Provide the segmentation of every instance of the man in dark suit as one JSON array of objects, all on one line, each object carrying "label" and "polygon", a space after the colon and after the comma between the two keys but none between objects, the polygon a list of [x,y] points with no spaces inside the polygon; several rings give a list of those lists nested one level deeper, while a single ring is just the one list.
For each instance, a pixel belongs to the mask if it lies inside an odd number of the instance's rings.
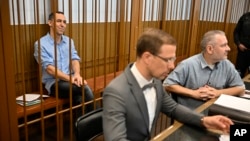
[{"label": "man in dark suit", "polygon": [[236,62],[235,68],[239,71],[241,78],[242,78],[247,74],[245,73],[249,70],[250,64],[250,12],[245,12],[240,18],[238,22],[235,27],[233,35],[234,35],[234,43],[236,44],[238,51]]},{"label": "man in dark suit", "polygon": [[218,115],[216,116],[204,116],[194,112],[185,107],[178,104],[167,94],[162,85],[161,79],[162,80],[167,77],[170,70],[174,68],[174,63],[176,55],[176,41],[172,36],[161,30],[157,29],[149,29],[140,36],[137,45],[137,58],[136,62],[129,64],[123,73],[112,81],[105,89],[103,97],[103,122],[104,136],[106,141],[117,140],[131,140],[135,141],[150,140],[152,130],[161,111],[170,117],[182,122],[200,127],[219,129],[228,132],[231,124],[233,124],[231,120],[226,117]]}]

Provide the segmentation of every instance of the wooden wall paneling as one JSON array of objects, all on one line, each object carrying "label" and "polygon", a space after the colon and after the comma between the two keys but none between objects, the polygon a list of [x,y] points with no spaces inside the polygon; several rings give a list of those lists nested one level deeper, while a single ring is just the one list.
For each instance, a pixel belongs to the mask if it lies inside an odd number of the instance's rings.
[{"label": "wooden wall paneling", "polygon": [[1,113],[0,120],[0,140],[7,141],[18,141],[18,136],[19,136],[17,128],[17,123],[16,114],[17,113],[12,111],[16,111],[15,97],[15,88],[14,67],[14,60],[13,47],[12,34],[10,24],[9,1],[0,0],[0,54],[0,67],[2,68],[0,71],[1,80],[0,81],[1,88],[0,89],[1,93],[0,97],[1,97],[2,102],[0,102],[0,109]]},{"label": "wooden wall paneling", "polygon": [[125,30],[126,27],[125,26],[126,18],[125,20],[125,15],[127,11],[126,11],[124,6],[126,5],[124,0],[123,0],[119,2],[117,9],[117,10],[121,11],[119,13],[120,20],[119,24],[118,37],[117,47],[118,51],[118,70],[120,70],[124,69],[125,63],[124,61],[126,56],[125,55],[125,42],[124,38],[125,40],[125,35],[127,31],[128,30]]},{"label": "wooden wall paneling", "polygon": [[[24,60],[25,60],[24,67],[24,76],[25,82],[27,79],[27,85],[25,88],[27,92],[32,91],[32,88],[37,89],[37,87],[32,85],[38,80],[34,77],[37,72],[36,67],[36,63],[33,57],[33,43],[37,38],[32,31],[35,29],[34,25],[27,25],[23,26],[19,25],[20,26],[14,26],[12,32],[14,33],[15,47],[15,54],[14,58],[22,56],[21,50],[26,54]],[[87,56],[86,63],[86,69],[91,70],[87,72],[86,78],[93,76],[91,69],[93,65],[95,59],[91,59],[92,55],[89,52],[93,51],[92,48],[94,42],[89,42],[93,40],[92,39],[92,32],[93,31],[89,30],[81,34],[77,32],[84,26],[88,29],[93,29],[94,27],[90,23],[82,25],[84,24],[72,24],[72,36],[75,41],[76,47],[79,51],[81,58]],[[187,34],[193,33],[195,31],[191,30],[185,34],[184,38],[180,38],[180,32],[178,28],[184,26],[188,27],[184,29],[190,29],[189,27],[194,25],[189,24],[189,21],[182,22],[184,21],[175,22],[177,21],[162,21],[162,28],[168,32],[172,33],[176,37],[178,41],[178,46],[183,46],[182,44],[187,44],[188,40],[189,41]],[[203,21],[199,21],[198,24],[199,30],[197,34],[199,39],[205,31],[209,29],[221,28],[221,23],[212,23]],[[104,43],[104,34],[101,34],[105,29],[103,24],[99,23],[96,26],[100,32],[95,41],[95,44],[98,44],[100,51],[97,60],[101,60],[104,58],[102,53],[104,50],[104,48],[100,46]],[[22,76],[21,64],[23,64],[20,59],[14,59],[18,61],[16,61],[15,65],[17,73],[16,74],[16,81],[17,85],[18,95],[22,94],[23,89],[21,84]],[[107,33],[110,44],[107,44],[107,46],[112,46],[111,50],[106,52],[115,52],[115,42],[111,42],[111,39],[115,39],[116,33],[111,31],[117,31],[111,29],[114,23],[106,23],[106,27],[110,27],[110,31]],[[135,44],[137,40],[132,37],[133,33],[125,32],[123,37],[125,40],[123,43],[126,49],[126,44],[130,44],[129,42],[135,40],[134,43]],[[146,27],[147,24],[152,25],[158,25],[159,21],[153,22],[155,21],[149,21],[151,22],[146,22],[142,25],[130,29],[136,29],[142,27]],[[26,41],[20,44],[17,42],[23,42],[19,40],[19,29],[27,33],[22,39],[24,38]],[[100,67],[97,70],[96,75],[103,74],[102,67],[98,66],[104,64],[103,61],[98,61],[96,66]],[[137,12],[139,14],[132,14],[132,18],[137,19],[137,25],[140,24],[138,16],[140,16],[140,12],[137,7],[133,12]],[[45,34],[48,30],[47,24],[39,26],[41,32],[41,36]],[[177,55],[181,54],[189,49],[188,47],[182,48],[183,47],[178,47]],[[123,24],[125,28],[130,27],[130,23],[128,22]],[[130,51],[135,51],[135,45],[129,45],[131,47]],[[85,41],[81,40],[81,36],[86,37]],[[193,41],[193,36],[189,36],[190,40]],[[197,40],[196,47],[200,44]],[[130,38],[130,41],[126,41],[126,39],[126,38]],[[84,48],[88,48],[88,51],[84,51]],[[130,57],[136,54],[130,53]],[[112,58],[112,56],[107,56],[107,58]],[[131,20],[133,24],[135,20]],[[23,51],[22,48],[20,47],[24,47]],[[115,27],[117,24],[115,22]],[[24,35],[22,33],[20,36]],[[65,33],[68,34],[68,31]],[[80,45],[85,44],[87,45]],[[121,59],[126,60],[127,59]]]},{"label": "wooden wall paneling", "polygon": [[[15,69],[16,94],[17,96],[34,91],[38,89],[38,71],[38,66],[35,60],[33,55],[34,49],[34,42],[38,39],[35,34],[36,30],[44,31],[40,33],[40,37],[46,34],[48,30],[47,25],[42,25],[37,29],[36,29],[35,25],[23,25],[17,26],[13,25],[12,28],[11,26],[13,35],[12,39],[15,40],[13,47],[14,47],[14,51],[15,57],[14,56],[15,62]],[[27,34],[23,38],[23,34],[20,34],[20,32],[18,28],[22,28],[26,30],[22,31]],[[23,87],[23,83],[26,83],[25,87]],[[26,40],[22,43],[21,40]],[[21,53],[23,52],[24,54]],[[23,71],[22,69],[23,66]]]},{"label": "wooden wall paneling", "polygon": [[[163,2],[162,13],[163,16],[162,21],[162,26],[161,28],[170,34],[176,39],[177,43],[177,47],[176,58],[177,56],[176,64],[186,56],[187,57],[188,50],[187,43],[187,39],[189,31],[189,29],[187,26],[188,21],[184,19],[182,19],[183,15],[183,13],[187,14],[191,11],[182,12],[188,9],[183,9],[185,8],[183,2],[177,1],[177,2],[175,6],[173,2],[174,1],[165,1]],[[167,13],[167,11],[171,11],[171,14]],[[179,5],[178,6],[178,8],[175,8],[176,5]],[[182,9],[179,11],[177,11],[177,9]]]},{"label": "wooden wall paneling", "polygon": [[[116,70],[115,69],[117,52],[116,39],[116,24],[118,23],[112,22],[108,22],[104,23],[95,23],[95,25],[91,24],[93,23],[88,23],[80,24],[84,29],[85,34],[83,32],[80,36],[76,33],[78,32],[80,28],[79,28],[78,24],[72,24],[72,28],[73,32],[72,37],[75,42],[74,42],[77,49],[80,57],[82,58],[81,67],[82,71],[84,72],[85,78],[88,78],[98,76],[107,73],[115,72]],[[93,37],[94,35],[93,30],[95,26],[99,28],[95,29],[98,30],[96,34],[94,34],[98,37]],[[94,74],[93,70],[95,68],[96,72]],[[64,34],[68,35],[68,31]],[[93,48],[94,45],[96,49]],[[106,73],[105,71],[106,68]]]},{"label": "wooden wall paneling", "polygon": [[127,0],[125,2],[125,18],[124,16],[125,20],[125,26],[124,31],[125,29],[125,35],[123,41],[124,39],[124,52],[123,67],[122,69],[118,69],[120,70],[124,70],[129,62],[130,50],[130,44],[131,30],[127,30],[131,28],[131,23],[132,15],[131,17],[132,7],[132,2]]},{"label": "wooden wall paneling", "polygon": [[[140,9],[141,11],[142,16],[141,14],[142,18],[143,19],[140,19],[142,23],[141,25],[141,29],[143,30],[149,27],[153,27],[152,26],[149,22],[153,22],[148,20],[146,20],[150,18],[150,13],[149,15],[150,9],[149,10],[146,6],[147,2],[146,4],[147,1],[143,1],[143,0],[141,1],[141,5],[142,9]],[[146,14],[147,13],[149,14]]]},{"label": "wooden wall paneling", "polygon": [[[8,97],[6,82],[6,71],[5,69],[1,69],[0,72],[1,79],[0,80],[1,89],[0,90],[1,94],[0,97],[2,101],[0,104],[0,109],[1,115],[6,115],[4,116],[0,116],[0,140],[5,140],[7,139],[9,141],[11,140],[10,128],[11,128],[9,124],[10,120],[9,122],[8,104],[7,99],[8,99],[7,95]],[[5,68],[5,64],[4,59],[5,61],[4,55],[4,51],[3,38],[2,34],[0,34],[0,66],[1,68]],[[0,23],[0,33],[3,33],[2,30],[2,23]],[[2,18],[0,16],[0,18],[2,22]],[[6,124],[7,122],[7,126]]]},{"label": "wooden wall paneling", "polygon": [[[188,57],[189,47],[188,48],[189,33],[190,35],[189,23],[190,23],[188,19],[182,19],[182,18],[174,20],[174,17],[171,16],[174,15],[172,12],[175,12],[176,16],[177,14],[173,5],[174,4],[169,1],[164,1],[163,4],[162,13],[163,17],[162,22],[162,29],[169,33],[170,34],[176,39],[177,43],[177,47],[176,58],[177,56],[176,64],[182,60]],[[185,8],[182,2],[180,4],[179,8],[184,10],[177,16],[179,17],[188,16],[188,13],[191,13],[191,11],[188,11],[187,5]],[[166,8],[170,8],[171,14],[167,15],[167,11],[170,10]],[[186,14],[185,16],[182,14]],[[168,20],[171,19],[173,20]],[[186,12],[183,12],[184,11]],[[169,19],[166,19],[167,18]]]},{"label": "wooden wall paneling", "polygon": [[190,55],[188,54],[190,49],[188,46],[188,41],[190,37],[187,35],[191,34],[188,32],[190,32],[188,26],[189,28],[189,21],[187,20],[177,20],[175,21],[168,22],[167,21],[166,26],[171,26],[171,29],[176,29],[174,30],[170,30],[169,33],[176,39],[177,43],[177,48],[176,55],[177,59],[175,64],[177,64],[182,60],[188,57]]},{"label": "wooden wall paneling", "polygon": [[250,1],[249,0],[245,0],[244,8],[244,12],[245,10],[246,12],[250,10]]},{"label": "wooden wall paneling", "polygon": [[191,18],[190,16],[191,21],[190,21],[191,23],[189,28],[190,30],[189,47],[189,49],[190,47],[188,56],[191,56],[197,53],[196,51],[197,45],[197,41],[198,29],[198,25],[200,10],[201,0],[194,0],[192,4]]},{"label": "wooden wall paneling", "polygon": [[[170,2],[170,5],[167,7],[170,7],[170,16],[169,16],[167,21],[168,23],[167,29],[166,29],[168,33],[172,35],[173,36],[175,36],[171,34],[173,34],[173,30],[174,28],[173,27],[174,23],[174,19],[173,14],[175,9],[174,8],[173,3]],[[169,5],[169,2],[168,3]]]},{"label": "wooden wall paneling", "polygon": [[96,12],[100,10],[100,8],[96,3],[94,6],[93,4],[93,8],[95,11],[95,12],[93,11],[94,19],[93,24],[94,24],[93,28],[94,27],[92,30],[93,34],[92,38],[93,46],[93,59],[92,57],[93,61],[94,68],[93,73],[94,71],[94,77],[96,77],[98,73],[98,67],[97,65],[99,61],[98,62],[99,56],[98,57],[99,51],[99,42],[100,38],[99,34],[100,28],[98,25],[99,25],[98,22],[99,17],[98,16],[98,12]]},{"label": "wooden wall paneling", "polygon": [[[83,70],[88,69],[84,72],[86,72],[86,78],[89,78],[94,76],[92,69],[97,66],[96,70],[97,70],[95,75],[100,75],[104,74],[103,68],[106,64],[107,72],[113,72],[115,71],[114,66],[116,62],[115,59],[117,55],[116,50],[117,45],[116,44],[116,26],[117,22],[108,22],[106,23],[96,23],[97,28],[98,26],[97,38],[93,38],[93,34],[92,30],[94,29],[94,25],[90,23],[79,24],[81,25],[79,26],[85,27],[85,32],[80,35],[76,34],[79,30],[78,24],[72,24],[72,29],[74,33],[72,35],[73,40],[80,57],[82,58],[81,64],[83,64],[82,69]],[[96,58],[94,57],[96,59],[93,59],[93,45],[96,45],[96,50],[100,50],[95,52]],[[96,65],[94,65],[94,61],[96,61]],[[105,58],[107,62],[105,64]],[[68,35],[67,31],[65,34]],[[104,53],[105,51],[106,49],[106,53]]]},{"label": "wooden wall paneling", "polygon": [[229,54],[228,55],[228,59],[232,61],[234,63],[236,62],[237,48],[234,43],[233,35],[234,27],[235,29],[235,24],[230,23],[231,19],[232,9],[232,2],[233,4],[232,0],[227,0],[226,5],[226,11],[224,23],[225,27],[224,25],[224,30],[226,34],[228,41],[228,45],[230,46],[231,50]]},{"label": "wooden wall paneling", "polygon": [[161,1],[155,1],[159,3],[158,4],[156,8],[158,10],[154,10],[156,11],[157,19],[156,27],[157,27],[161,28],[162,16],[162,12],[163,6],[161,5],[165,2]]},{"label": "wooden wall paneling", "polygon": [[[108,10],[109,8],[108,1],[105,1],[105,18],[104,27],[103,34],[104,32],[104,36],[103,40],[104,38],[103,45],[103,52],[102,50],[104,60],[103,61],[103,65],[104,63],[103,68],[103,74],[107,74],[107,67],[109,67],[104,64],[107,64],[107,52],[108,48],[110,48],[107,43],[108,43],[108,37],[110,37],[110,33],[109,35],[108,30],[109,32],[108,27],[109,27],[107,23],[108,21],[108,16],[109,12],[108,14],[109,10]],[[104,85],[106,85],[106,78],[105,76],[105,81]]]},{"label": "wooden wall paneling", "polygon": [[[202,32],[199,32],[202,34],[201,37],[208,31],[214,27],[211,27],[212,24],[209,23],[212,23],[212,15],[213,17],[212,13],[214,12],[214,4],[213,6],[214,1],[208,1],[208,8],[206,8],[210,10],[205,11],[205,10],[204,8],[203,12],[207,12],[205,16],[206,16],[204,20],[205,24],[205,25]],[[199,41],[201,41],[200,39]]]},{"label": "wooden wall paneling", "polygon": [[[190,20],[185,20],[183,21],[182,22],[182,23],[181,27],[184,27],[183,31],[185,36],[183,38],[182,33],[180,37],[182,39],[178,40],[180,41],[180,44],[179,44],[183,49],[180,54],[181,54],[181,57],[185,57],[181,59],[187,58],[189,54],[188,53],[190,49],[189,47],[188,49],[188,43],[190,32],[189,28],[187,27],[190,27]],[[185,12],[189,12],[191,11],[187,11]]]},{"label": "wooden wall paneling", "polygon": [[[151,19],[151,21],[156,21],[152,26],[152,27],[161,28],[160,26],[161,24],[161,20],[162,6],[162,1],[157,0],[153,0],[152,3],[152,7],[150,8],[151,10],[151,16],[152,14]],[[157,6],[154,6],[155,5]]]},{"label": "wooden wall paneling", "polygon": [[[131,19],[128,19],[128,7],[122,7],[129,1],[120,1],[116,6],[117,11],[121,15],[115,14],[117,21],[111,23],[107,18],[104,23],[98,22],[98,15],[93,13],[94,17],[92,22],[86,22],[86,6],[87,0],[83,2],[84,7],[85,7],[83,16],[84,22],[82,23],[75,23],[69,22],[68,27],[65,34],[72,37],[78,52],[82,59],[81,68],[84,78],[88,78],[121,70],[130,62],[135,61],[136,57],[136,43],[140,34],[145,28],[150,27],[161,28],[175,37],[178,43],[177,56],[176,63],[190,56],[200,52],[199,43],[204,33],[209,30],[214,29],[218,29],[225,30],[228,38],[231,51],[228,58],[233,61],[236,58],[237,50],[233,42],[233,36],[232,34],[235,24],[228,21],[231,14],[230,7],[233,0],[227,0],[227,6],[225,21],[220,23],[218,19],[224,14],[222,13],[212,15],[211,10],[206,14],[200,15],[201,11],[206,7],[217,12],[223,5],[221,1],[215,5],[210,1],[206,1],[207,5],[201,7],[201,0],[193,0],[191,11],[186,11],[185,13],[191,13],[190,19],[176,19],[171,15],[178,12],[174,7],[173,2],[169,0],[160,2],[157,6],[150,9],[143,8],[145,0],[131,1]],[[15,96],[41,89],[41,83],[39,83],[39,78],[42,74],[37,75],[39,72],[38,67],[33,56],[34,46],[34,42],[39,38],[47,33],[48,29],[47,24],[29,24],[22,25],[20,24],[11,26],[10,34],[13,46],[7,52],[8,55],[12,55],[14,60],[13,65],[13,80],[15,83],[13,91]],[[200,20],[200,16],[216,16],[215,21]],[[51,10],[56,12],[58,8],[58,1],[51,1]],[[170,9],[170,19],[173,20],[166,19],[166,11]],[[155,11],[158,12],[156,20],[152,19]],[[180,1],[176,1],[177,5],[180,4],[180,8],[184,8]],[[142,15],[147,11],[149,14],[142,19]],[[99,8],[95,5],[93,7],[94,11],[98,11]],[[110,11],[106,10],[104,14],[108,15]],[[156,4],[157,1],[152,1],[152,5]],[[67,6],[63,4],[63,10]],[[10,66],[7,66],[6,70],[9,70]],[[118,21],[118,16],[122,20]],[[71,17],[74,14],[70,12]]]},{"label": "wooden wall paneling", "polygon": [[[172,31],[170,33],[177,41],[178,44],[178,36],[180,32],[181,31],[177,29],[179,29],[179,23],[181,23],[177,21],[179,21],[178,17],[179,15],[178,14],[178,10],[180,7],[175,6],[175,8],[173,8],[173,12],[175,16],[172,18],[173,23],[171,24],[173,24],[172,29]],[[176,5],[177,5],[179,5],[177,4],[181,1],[176,1]],[[183,49],[181,48],[179,48],[179,51]]]},{"label": "wooden wall paneling", "polygon": [[[129,56],[130,58],[130,52],[131,54],[130,50],[131,52],[130,46],[131,30],[127,30],[130,29],[131,29],[131,16],[129,20],[127,16],[126,19],[127,19],[125,25],[125,30],[126,32],[124,40],[125,40],[125,44],[124,42],[125,48],[125,52],[124,52],[125,54],[123,62],[124,60],[124,68],[121,70],[124,70],[128,63],[130,63],[129,59],[130,60]],[[128,15],[127,13],[126,15]],[[130,10],[131,12],[131,9]]]},{"label": "wooden wall paneling", "polygon": [[[138,12],[138,18],[137,16],[138,20],[137,18],[138,22],[138,30],[136,38],[135,36],[136,40],[136,44],[137,42],[137,41],[142,32],[144,32],[145,28],[148,28],[146,27],[145,26],[145,16],[143,17],[145,10],[145,8],[143,8],[145,0],[138,0],[141,2],[137,4],[139,4],[139,8],[138,5],[137,8],[134,10]],[[133,5],[133,8],[136,7],[136,5]]]},{"label": "wooden wall paneling", "polygon": [[226,32],[228,41],[228,44],[231,50],[228,55],[228,59],[234,64],[236,63],[237,53],[238,52],[237,47],[234,42],[233,34],[236,24],[234,23],[227,23],[227,28]]},{"label": "wooden wall paneling", "polygon": [[[99,34],[99,41],[95,43],[97,44],[98,42],[99,55],[97,54],[99,57],[100,58],[95,58],[98,60],[96,66],[97,67],[102,67],[102,68],[106,65],[107,72],[114,72],[115,70],[114,65],[116,65],[117,47],[116,42],[116,24],[118,23],[106,23],[106,24],[108,28],[106,29],[105,28],[105,24],[100,23],[99,22],[97,26],[99,26],[101,32],[97,34]],[[85,64],[86,74],[86,78],[94,77],[94,75],[92,71],[91,70],[94,66],[93,54],[90,52],[93,52],[93,44],[92,40],[98,40],[94,38],[92,38],[92,33],[91,29],[93,28],[93,25],[89,24],[86,24],[86,32],[83,34],[86,34],[86,40],[84,40],[84,45],[85,51],[81,50],[80,53],[82,58],[85,58],[85,62],[81,62]],[[101,75],[105,72],[103,70],[99,70],[99,73],[95,74],[97,75]],[[101,31],[105,31],[105,29],[107,31],[106,35]],[[107,41],[103,40],[107,37]],[[104,55],[104,53],[106,49],[106,53]],[[106,48],[105,45],[105,41],[106,43]],[[106,62],[105,64],[105,60],[106,58]]]},{"label": "wooden wall paneling", "polygon": [[[63,11],[67,12],[66,11],[67,8],[68,10],[68,27],[67,25],[68,32],[68,36],[72,39],[74,34],[77,38],[78,32],[73,32],[75,31],[79,31],[78,28],[78,24],[73,24],[72,19],[72,1],[70,0],[68,2],[68,4],[64,4],[64,0],[62,3]],[[57,140],[59,141],[63,140],[64,136],[63,129],[63,114],[59,113],[63,109],[62,106],[57,106],[56,109],[56,114],[57,130],[56,135],[57,133]],[[73,140],[73,125],[74,127],[73,118],[73,108],[72,110],[73,105],[72,98],[73,93],[71,90],[69,93],[69,107],[68,105],[69,120],[66,124],[70,126],[68,130],[68,135],[69,140]],[[70,40],[69,45],[70,45],[69,52],[71,52],[71,44],[73,44],[75,42],[74,39],[72,43]],[[72,67],[72,63],[70,60],[70,67]],[[72,89],[72,85],[70,85],[70,89]],[[76,30],[74,30],[74,27],[78,29]],[[84,102],[84,98],[83,96],[83,100]]]},{"label": "wooden wall paneling", "polygon": [[78,17],[83,19],[83,23],[79,23],[79,28],[80,26],[79,32],[80,30],[79,38],[77,43],[79,43],[78,46],[78,54],[79,54],[81,58],[81,63],[80,61],[81,65],[80,65],[81,67],[81,71],[83,75],[82,75],[84,79],[86,79],[88,75],[87,74],[87,54],[90,54],[88,53],[87,52],[87,45],[86,40],[88,39],[86,39],[88,35],[86,33],[85,35],[87,28],[87,22],[86,24],[87,18],[87,3],[86,5],[87,1],[85,0],[83,0],[82,5],[78,5],[81,6],[82,6],[83,12],[82,17]]},{"label": "wooden wall paneling", "polygon": [[[130,30],[126,30],[130,28],[131,22],[131,17],[128,16],[131,11],[131,7],[129,7],[129,0],[128,2],[127,0],[122,2],[120,6],[124,7],[120,10],[124,11],[122,15],[122,17],[124,17],[122,29],[124,32],[120,39],[124,41],[121,42],[123,43],[123,47],[121,48],[123,48],[122,55],[123,53],[122,66],[121,64],[122,68],[117,70],[124,70],[128,63],[129,48],[128,44],[129,40],[128,39],[131,33],[130,34]],[[123,4],[124,2],[124,5],[121,5]]]},{"label": "wooden wall paneling", "polygon": [[[41,79],[42,81],[42,73],[41,58],[41,54],[40,49],[41,51],[40,40],[38,39],[48,33],[49,29],[49,26],[46,24],[39,24],[43,21],[40,21],[39,11],[39,7],[40,7],[39,3],[37,1],[35,8],[36,6],[36,12],[34,9],[34,13],[36,13],[35,17],[37,17],[37,21],[36,21],[34,26],[33,27],[34,30],[33,31],[34,33],[33,38],[30,42],[30,43],[32,50],[32,59],[35,64],[33,65],[33,69],[36,70],[36,74],[37,78],[32,81],[32,84],[37,84],[38,89],[35,88],[37,87],[31,87],[34,88],[30,91],[33,92],[39,90],[38,92],[42,95],[43,93],[44,95],[44,90],[43,85]],[[40,114],[42,119],[39,125],[40,125],[41,133],[42,137],[41,140],[44,141],[45,139],[45,126],[44,113],[44,109],[42,106]],[[38,41],[39,55],[38,53],[39,58],[37,63],[35,59],[34,58],[34,45],[35,41]],[[44,18],[44,23],[46,23],[46,19],[49,19],[46,16],[47,11],[45,11]],[[25,125],[26,123],[28,121],[25,121]],[[44,7],[43,7],[44,9],[46,8]],[[21,128],[18,129],[21,130]],[[26,116],[25,118],[27,118]]]},{"label": "wooden wall paneling", "polygon": [[168,4],[166,0],[162,2],[163,7],[162,8],[162,15],[161,24],[161,28],[164,29],[166,28],[166,18],[167,12],[166,14],[167,8],[167,4]]},{"label": "wooden wall paneling", "polygon": [[[188,53],[190,49],[188,46],[188,40],[189,40],[188,38],[190,34],[190,31],[188,27],[189,27],[190,20],[189,19],[185,19],[187,16],[188,18],[188,13],[190,13],[192,12],[187,10],[189,10],[187,6],[188,5],[183,5],[183,2],[180,8],[181,9],[183,9],[184,13],[182,11],[180,17],[186,17],[183,19],[182,18],[177,22],[179,23],[178,30],[179,28],[177,40],[178,44],[178,49],[180,50],[177,50],[177,58],[178,58],[176,62],[177,63],[180,61],[178,60],[182,60],[188,57],[189,55]],[[191,8],[190,9],[191,11]]]},{"label": "wooden wall paneling", "polygon": [[141,30],[140,29],[142,21],[141,22],[142,16],[142,4],[143,0],[135,0],[137,1],[132,1],[131,18],[130,34],[129,43],[129,48],[130,46],[129,51],[130,49],[129,53],[129,57],[128,62],[132,62],[136,60],[136,48],[137,40]]},{"label": "wooden wall paneling", "polygon": [[223,5],[223,1],[216,1],[213,6],[214,8],[214,10],[216,14],[213,15],[214,18],[215,16],[214,21],[218,23],[214,26],[214,29],[221,29],[219,27],[219,23],[223,21],[221,21],[219,20],[224,17],[221,17],[226,13],[220,12],[219,11],[220,9],[224,9],[225,7],[225,5]]},{"label": "wooden wall paneling", "polygon": [[[205,22],[205,18],[203,18],[207,16],[205,14],[207,13],[203,12],[202,13],[201,15],[200,13],[201,20],[198,21],[198,25],[199,29],[203,29],[206,28],[206,24],[204,24]],[[203,36],[204,32],[198,32],[197,37],[199,42],[200,40],[201,42],[201,37]],[[209,10],[210,7],[208,5],[204,4],[205,5],[200,5],[202,6],[201,9],[201,10],[205,10],[207,7]],[[200,41],[198,45],[198,43],[196,43],[197,49],[198,47],[201,51],[200,46]],[[209,1],[203,1],[207,3]]]}]

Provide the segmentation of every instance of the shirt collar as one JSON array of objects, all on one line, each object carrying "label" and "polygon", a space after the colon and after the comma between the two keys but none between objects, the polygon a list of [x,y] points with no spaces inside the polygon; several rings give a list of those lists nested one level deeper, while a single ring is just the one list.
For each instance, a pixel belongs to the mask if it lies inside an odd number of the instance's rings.
[{"label": "shirt collar", "polygon": [[[48,31],[47,35],[49,39],[49,42],[52,44],[54,44],[54,38],[51,37]],[[62,42],[65,43],[66,41],[66,37],[65,39],[64,35],[60,36],[62,37],[61,44]]]},{"label": "shirt collar", "polygon": [[[211,69],[213,68],[210,68],[210,67],[207,63],[202,53],[201,52],[198,56],[199,61],[200,59],[201,68],[203,69],[207,67]],[[218,64],[221,62],[216,62],[218,63],[215,63],[214,69],[218,67]]]},{"label": "shirt collar", "polygon": [[153,79],[152,79],[149,81],[143,77],[137,68],[135,64],[136,63],[134,63],[131,68],[131,71],[135,78],[139,84],[139,85],[141,88],[145,85],[153,82]]}]

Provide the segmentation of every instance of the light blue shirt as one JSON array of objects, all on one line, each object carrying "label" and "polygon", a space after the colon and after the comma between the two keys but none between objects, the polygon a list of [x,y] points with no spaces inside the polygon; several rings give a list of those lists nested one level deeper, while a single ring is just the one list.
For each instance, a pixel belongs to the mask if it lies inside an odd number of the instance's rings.
[{"label": "light blue shirt", "polygon": [[[55,56],[55,53],[54,40],[50,35],[48,32],[46,35],[41,38],[40,39],[41,62],[42,68],[42,83],[44,83],[47,90],[50,95],[50,88],[55,82],[55,78],[49,74],[47,73],[46,69],[48,65],[52,65],[55,66],[57,59],[57,69],[61,70],[62,72],[66,74],[70,74],[70,73],[69,65],[71,60],[80,60],[80,58],[77,54],[77,52],[75,49],[74,43],[73,40],[66,36],[62,35],[62,39],[61,41],[56,47],[57,56]],[[38,53],[39,49],[39,45],[37,40],[34,45],[34,56],[37,62],[39,62],[38,57],[39,59],[39,55]],[[71,44],[71,53],[70,51],[70,43]],[[70,52],[71,54],[71,59],[69,59],[70,56]],[[72,71],[70,72],[72,73],[74,72]]]},{"label": "light blue shirt", "polygon": [[[240,76],[236,70],[234,66],[230,61],[226,59],[219,62],[215,64],[216,65],[212,68],[207,64],[202,54],[203,53],[200,53],[182,61],[168,76],[165,80],[164,79],[163,85],[172,85],[177,84],[187,88],[195,90],[206,85],[208,85],[216,89],[220,89],[238,86],[245,88],[244,84]],[[198,100],[188,97],[186,97],[177,95],[176,94],[178,103],[179,103],[193,109],[197,108],[199,106],[205,102],[203,101]]]}]

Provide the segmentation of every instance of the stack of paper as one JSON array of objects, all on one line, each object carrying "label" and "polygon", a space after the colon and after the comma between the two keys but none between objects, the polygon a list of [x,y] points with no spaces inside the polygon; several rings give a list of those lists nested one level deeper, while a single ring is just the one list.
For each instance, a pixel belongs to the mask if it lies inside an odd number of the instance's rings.
[{"label": "stack of paper", "polygon": [[[40,97],[41,95],[39,94],[26,94],[21,96],[20,96],[16,98],[16,103],[23,106],[29,106],[41,103],[41,99]],[[48,97],[48,95],[42,95],[43,98],[44,97]]]},{"label": "stack of paper", "polygon": [[250,124],[250,101],[249,99],[233,96],[222,94],[215,102],[214,104],[209,107],[209,115],[224,115],[230,118],[237,124]]},{"label": "stack of paper", "polygon": [[241,97],[243,98],[250,99],[250,90],[245,90],[245,92]]},{"label": "stack of paper", "polygon": [[222,94],[215,102],[214,104],[220,105],[226,107],[233,109],[242,111],[250,113],[250,102],[249,100],[234,96],[233,96]]}]

